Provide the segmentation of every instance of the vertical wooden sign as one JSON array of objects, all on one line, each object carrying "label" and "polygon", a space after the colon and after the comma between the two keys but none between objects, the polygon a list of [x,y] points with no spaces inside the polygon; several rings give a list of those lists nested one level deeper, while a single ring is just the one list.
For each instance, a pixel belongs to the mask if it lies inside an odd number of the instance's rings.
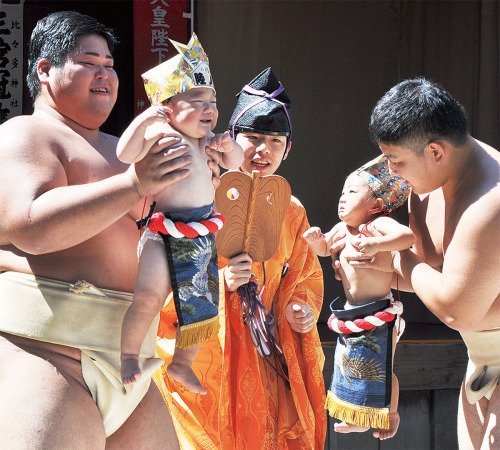
[{"label": "vertical wooden sign", "polygon": [[188,12],[188,0],[134,0],[134,109],[134,115],[139,114],[150,105],[144,87],[141,74],[176,55],[177,51],[169,41],[170,38],[186,45],[190,37],[192,14]]}]

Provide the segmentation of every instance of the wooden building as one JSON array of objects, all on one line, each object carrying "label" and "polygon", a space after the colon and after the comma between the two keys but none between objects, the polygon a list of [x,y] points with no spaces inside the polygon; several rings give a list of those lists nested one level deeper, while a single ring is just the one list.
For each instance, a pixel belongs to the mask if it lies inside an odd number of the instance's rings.
[{"label": "wooden building", "polygon": [[[271,66],[292,99],[293,147],[280,172],[291,184],[293,193],[306,206],[310,223],[326,230],[337,222],[337,203],[345,177],[353,170],[380,152],[369,140],[367,128],[371,111],[377,100],[391,87],[405,78],[424,76],[440,83],[462,103],[468,112],[471,135],[500,149],[500,71],[500,2],[493,0],[448,1],[366,0],[200,0],[193,2],[167,0],[167,4],[182,3],[193,18],[188,27],[193,27],[209,57],[218,97],[219,121],[216,131],[224,131],[236,102],[235,96],[240,88],[266,67]],[[459,335],[439,322],[413,294],[402,293],[407,329],[397,348],[395,370],[400,382],[400,429],[393,439],[381,442],[371,437],[371,433],[339,435],[334,432],[332,419],[325,449],[456,449],[456,415],[459,387],[465,372],[467,354]],[[133,39],[134,5],[133,0],[24,0],[24,43],[38,19],[55,10],[72,9],[91,15],[115,30],[122,43],[115,54],[120,83],[118,103],[104,130],[118,135],[123,131],[137,110],[133,91],[134,65]],[[326,326],[330,302],[343,294],[341,284],[335,281],[329,259],[322,259],[325,278],[325,301],[319,324],[326,356],[325,383],[329,386],[333,363],[335,336]],[[145,8],[162,0],[140,0],[135,7]],[[23,101],[23,113],[30,113],[30,101]],[[408,221],[403,212],[399,220]]]}]

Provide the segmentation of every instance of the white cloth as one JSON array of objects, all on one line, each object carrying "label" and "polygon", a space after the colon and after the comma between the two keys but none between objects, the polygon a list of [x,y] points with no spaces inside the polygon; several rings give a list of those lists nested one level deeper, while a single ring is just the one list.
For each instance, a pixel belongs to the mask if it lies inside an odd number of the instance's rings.
[{"label": "white cloth", "polygon": [[467,347],[469,358],[465,381],[465,390],[467,399],[472,405],[484,397],[490,399],[500,380],[500,328],[474,332],[460,332],[461,335]]},{"label": "white cloth", "polygon": [[89,283],[82,281],[72,284],[56,280],[14,272],[2,272],[0,276],[0,331],[37,340],[79,348],[81,352],[82,375],[102,416],[106,435],[110,435],[122,425],[143,398],[149,388],[152,374],[162,365],[163,360],[155,358],[156,336],[159,319],[159,312],[151,325],[141,348],[139,363],[143,374],[139,381],[126,387],[121,383],[120,362],[121,327],[125,313],[131,303],[133,294],[97,288]]}]

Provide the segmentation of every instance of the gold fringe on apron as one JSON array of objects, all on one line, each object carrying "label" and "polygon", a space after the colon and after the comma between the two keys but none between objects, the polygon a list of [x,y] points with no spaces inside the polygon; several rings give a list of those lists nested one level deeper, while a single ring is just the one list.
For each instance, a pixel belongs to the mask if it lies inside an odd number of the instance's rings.
[{"label": "gold fringe on apron", "polygon": [[326,401],[325,408],[329,411],[329,415],[347,423],[369,428],[385,429],[389,429],[389,408],[376,408],[357,405],[342,400],[338,398],[329,390]]}]

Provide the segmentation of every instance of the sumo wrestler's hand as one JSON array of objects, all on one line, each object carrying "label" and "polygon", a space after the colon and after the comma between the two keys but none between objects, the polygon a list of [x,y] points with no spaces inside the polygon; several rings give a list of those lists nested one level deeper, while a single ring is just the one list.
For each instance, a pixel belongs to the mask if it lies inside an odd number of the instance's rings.
[{"label": "sumo wrestler's hand", "polygon": [[209,158],[207,163],[212,172],[212,183],[215,190],[220,184],[220,165],[222,161],[221,154],[217,151],[213,149],[206,145],[205,150]]},{"label": "sumo wrestler's hand", "polygon": [[346,236],[345,232],[340,231],[332,238],[332,244],[329,249],[332,261],[332,267],[335,273],[335,279],[341,281],[341,276],[339,271],[340,267],[340,252],[345,248],[346,242]]}]

